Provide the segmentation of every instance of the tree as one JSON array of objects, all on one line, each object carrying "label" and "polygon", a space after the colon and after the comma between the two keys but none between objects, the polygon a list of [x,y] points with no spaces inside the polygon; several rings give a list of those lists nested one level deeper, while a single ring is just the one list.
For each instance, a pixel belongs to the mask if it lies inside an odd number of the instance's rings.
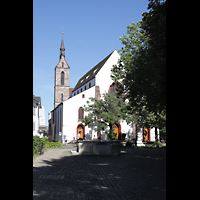
[{"label": "tree", "polygon": [[166,1],[162,2],[159,0],[149,0],[148,8],[150,11],[142,14],[143,16],[141,27],[146,37],[148,37],[148,46],[147,53],[145,59],[147,64],[145,68],[146,74],[150,73],[150,76],[148,77],[149,81],[148,81],[151,85],[152,94],[154,95],[154,98],[150,97],[150,93],[147,97],[147,101],[152,105],[150,110],[156,113],[157,111],[161,113],[162,111],[166,109]]},{"label": "tree", "polygon": [[[144,126],[152,126],[156,127],[156,138],[157,136],[157,127],[162,128],[164,127],[160,127],[166,124],[162,120],[166,118],[166,1],[161,3],[160,0],[149,0],[148,8],[151,11],[143,13],[143,19],[136,24],[132,22],[132,25],[127,26],[127,35],[123,34],[120,39],[125,47],[122,47],[119,51],[121,54],[121,58],[118,64],[113,66],[111,78],[116,82],[114,83],[120,82],[124,86],[123,90],[125,94],[124,99],[129,99],[130,109],[132,111],[129,111],[139,124],[147,124]],[[118,94],[122,93],[122,89],[117,89]]]},{"label": "tree", "polygon": [[86,126],[91,124],[95,121],[97,124],[97,130],[100,131],[104,130],[108,127],[109,127],[109,131],[108,136],[110,139],[115,139],[116,136],[114,135],[112,125],[117,124],[118,124],[119,120],[125,118],[125,114],[126,104],[125,102],[122,102],[122,99],[117,97],[113,94],[104,93],[102,99],[98,100],[95,98],[90,98],[89,97],[90,101],[87,101],[87,105],[88,106],[84,105],[84,111],[88,112],[88,116],[87,114],[82,121],[82,123]]}]

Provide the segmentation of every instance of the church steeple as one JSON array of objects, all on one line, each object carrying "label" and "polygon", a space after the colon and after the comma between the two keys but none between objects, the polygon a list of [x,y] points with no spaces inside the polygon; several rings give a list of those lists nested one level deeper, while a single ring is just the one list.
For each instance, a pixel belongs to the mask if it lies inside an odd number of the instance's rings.
[{"label": "church steeple", "polygon": [[63,31],[62,33],[62,37],[60,49],[59,61],[55,68],[55,73],[54,90],[54,108],[55,108],[62,102],[66,101],[69,97],[69,80],[70,68],[65,59],[65,51],[63,37]]},{"label": "church steeple", "polygon": [[65,51],[63,39],[63,31],[62,34],[62,38],[60,50],[60,60],[62,56],[65,57]]}]

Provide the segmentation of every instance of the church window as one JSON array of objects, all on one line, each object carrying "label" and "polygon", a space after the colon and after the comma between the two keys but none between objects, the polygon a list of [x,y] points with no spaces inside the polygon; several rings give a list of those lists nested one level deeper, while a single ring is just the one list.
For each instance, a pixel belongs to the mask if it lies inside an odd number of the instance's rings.
[{"label": "church window", "polygon": [[81,91],[82,93],[82,89],[81,87]]},{"label": "church window", "polygon": [[89,89],[91,87],[91,83],[89,83]]},{"label": "church window", "polygon": [[85,91],[86,89],[86,84],[85,86]]},{"label": "church window", "polygon": [[[112,83],[109,88],[108,93],[108,94],[112,94],[117,95],[115,93],[116,87],[115,89],[115,85],[116,84]],[[122,85],[118,82],[117,85],[117,87],[122,89]],[[122,96],[126,95],[124,93],[123,92]],[[119,100],[122,102],[123,102],[123,100]]]},{"label": "church window", "polygon": [[61,85],[64,85],[64,72],[62,70],[61,75]]},{"label": "church window", "polygon": [[64,62],[62,62],[62,68],[64,68]]},{"label": "church window", "polygon": [[112,85],[109,89],[109,94],[114,94],[115,92],[115,86]]},{"label": "church window", "polygon": [[63,101],[63,93],[61,93],[61,101]]},{"label": "church window", "polygon": [[79,94],[79,90],[77,90],[77,94]]},{"label": "church window", "polygon": [[80,107],[78,111],[78,119],[79,121],[83,119],[84,117],[84,111],[82,107]]}]

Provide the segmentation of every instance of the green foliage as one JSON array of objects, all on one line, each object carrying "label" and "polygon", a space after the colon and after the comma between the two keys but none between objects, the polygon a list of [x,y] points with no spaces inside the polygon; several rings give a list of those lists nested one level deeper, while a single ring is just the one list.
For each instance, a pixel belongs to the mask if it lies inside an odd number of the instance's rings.
[{"label": "green foliage", "polygon": [[42,143],[47,143],[48,142],[48,138],[47,137],[44,137],[40,139],[44,142]]},{"label": "green foliage", "polygon": [[33,155],[38,153],[39,151],[39,147],[41,146],[42,142],[39,136],[33,136]]},{"label": "green foliage", "polygon": [[166,26],[166,1],[161,3],[160,0],[150,0],[148,7],[151,11],[143,13],[143,19],[136,24],[133,22],[127,26],[127,35],[124,34],[119,38],[124,46],[119,51],[121,55],[121,58],[118,64],[113,66],[111,78],[116,83],[123,85],[123,89],[118,88],[117,91],[118,95],[125,93],[124,98],[129,101],[129,107],[127,117],[126,119],[128,123],[135,122],[142,126],[164,128],[166,121]]},{"label": "green foliage", "polygon": [[133,141],[132,143],[129,139],[126,144],[126,147],[132,147],[133,143]]},{"label": "green foliage", "polygon": [[44,138],[40,138],[43,143],[43,145],[44,149],[48,148],[48,146],[49,142],[47,137],[42,137]]},{"label": "green foliage", "polygon": [[118,123],[121,118],[122,120],[125,116],[126,103],[122,102],[122,98],[118,98],[113,94],[111,95],[107,93],[104,93],[102,99],[98,100],[95,98],[90,98],[90,101],[87,101],[87,105],[88,106],[84,105],[84,111],[88,112],[88,115],[85,115],[84,120],[83,118],[82,122],[85,126],[90,125],[94,122],[97,124],[97,130],[100,131],[105,130],[108,126],[110,129],[108,136],[110,139],[114,139],[116,137],[113,133],[112,125]]},{"label": "green foliage", "polygon": [[110,140],[114,140],[116,137],[116,135],[114,133],[112,127],[109,132],[108,134],[107,132],[107,136]]},{"label": "green foliage", "polygon": [[62,148],[62,144],[59,140],[59,142],[49,142],[48,144],[48,148]]},{"label": "green foliage", "polygon": [[38,136],[33,136],[33,155],[36,154],[38,154],[40,149],[40,147],[43,141],[43,145],[44,149],[51,148],[62,148],[62,144],[59,140],[59,142],[50,142],[49,143],[48,138],[45,137],[41,138]]}]

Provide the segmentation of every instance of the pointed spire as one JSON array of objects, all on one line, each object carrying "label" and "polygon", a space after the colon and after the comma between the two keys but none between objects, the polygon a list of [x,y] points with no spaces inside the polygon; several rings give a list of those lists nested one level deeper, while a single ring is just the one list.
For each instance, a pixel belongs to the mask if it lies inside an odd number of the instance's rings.
[{"label": "pointed spire", "polygon": [[63,31],[62,34],[62,38],[60,50],[60,60],[63,55],[65,58],[65,51],[63,37]]},{"label": "pointed spire", "polygon": [[64,46],[63,37],[63,31],[62,33],[62,38],[61,45],[60,49],[65,50]]}]

